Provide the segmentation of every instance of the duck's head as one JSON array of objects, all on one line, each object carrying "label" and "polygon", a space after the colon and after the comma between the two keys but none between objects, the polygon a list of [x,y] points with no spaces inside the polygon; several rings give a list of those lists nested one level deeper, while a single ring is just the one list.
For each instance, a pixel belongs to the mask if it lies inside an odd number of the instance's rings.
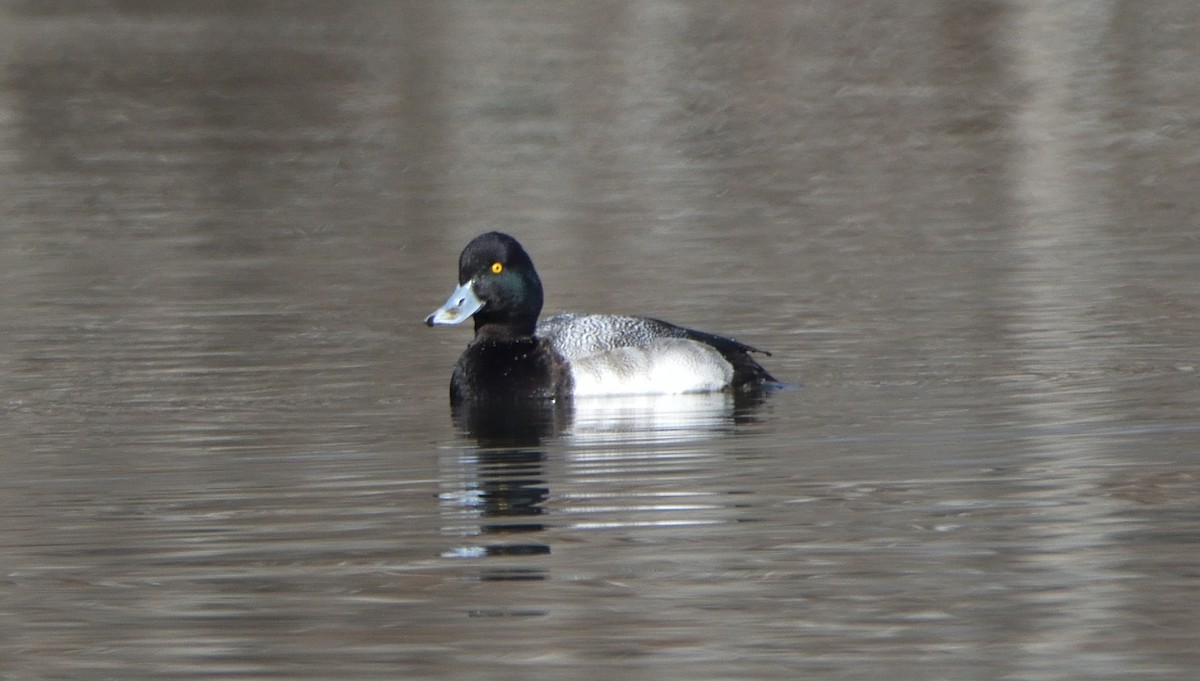
[{"label": "duck's head", "polygon": [[513,237],[499,232],[488,232],[473,239],[462,251],[459,261],[459,285],[444,304],[425,319],[428,326],[460,324],[469,317],[474,317],[476,333],[483,327],[493,325],[509,333],[521,335],[532,335],[543,304],[543,292],[540,280],[529,256]]}]

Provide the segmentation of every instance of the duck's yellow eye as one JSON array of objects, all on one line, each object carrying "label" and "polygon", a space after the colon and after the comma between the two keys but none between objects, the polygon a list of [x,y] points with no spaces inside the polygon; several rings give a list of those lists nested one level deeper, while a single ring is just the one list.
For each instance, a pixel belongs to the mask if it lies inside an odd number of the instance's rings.
[{"label": "duck's yellow eye", "polygon": [[499,274],[504,270],[502,263],[498,262],[494,262],[491,266],[491,272],[494,274]]}]

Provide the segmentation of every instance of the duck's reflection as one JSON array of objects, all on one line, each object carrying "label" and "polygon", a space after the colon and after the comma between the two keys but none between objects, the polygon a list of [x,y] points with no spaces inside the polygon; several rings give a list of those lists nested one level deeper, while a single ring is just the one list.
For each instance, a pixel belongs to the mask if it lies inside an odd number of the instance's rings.
[{"label": "duck's reflection", "polygon": [[574,408],[570,401],[547,401],[540,400],[497,403],[463,403],[452,407],[452,415],[456,428],[462,436],[475,440],[481,449],[537,448],[547,438],[559,435],[568,428],[573,419]]},{"label": "duck's reflection", "polygon": [[[570,405],[550,402],[500,404],[462,404],[453,410],[454,422],[461,435],[474,443],[458,450],[449,475],[443,475],[443,480],[452,488],[441,495],[443,509],[453,521],[446,529],[450,533],[475,540],[442,553],[446,558],[525,557],[550,554],[550,546],[533,540],[532,534],[544,530],[544,505],[549,495],[544,469],[546,455],[541,443],[547,438],[557,435],[570,420]],[[496,567],[481,570],[477,577],[482,581],[545,579],[545,570],[535,567]]]},{"label": "duck's reflection", "polygon": [[561,452],[568,469],[589,465],[601,458],[617,462],[625,451],[640,450],[635,456],[645,460],[646,450],[659,451],[663,446],[710,440],[754,418],[764,396],[705,394],[491,404],[464,403],[452,410],[454,422],[464,442],[443,458],[443,491],[441,498],[447,533],[462,538],[462,543],[444,552],[442,557],[460,559],[505,558],[509,561],[488,561],[475,577],[481,581],[546,579],[546,570],[524,559],[551,554],[551,545],[536,540],[545,528],[550,489],[546,476],[547,443]]}]

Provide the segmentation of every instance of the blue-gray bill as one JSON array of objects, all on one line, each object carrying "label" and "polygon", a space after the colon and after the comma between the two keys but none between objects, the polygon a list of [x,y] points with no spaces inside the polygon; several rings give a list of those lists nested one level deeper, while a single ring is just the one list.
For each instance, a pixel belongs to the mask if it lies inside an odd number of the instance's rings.
[{"label": "blue-gray bill", "polygon": [[484,303],[476,295],[472,286],[473,282],[469,281],[456,288],[444,305],[439,308],[426,318],[425,322],[427,326],[442,325],[453,325],[461,323],[470,317],[476,312],[483,307]]}]

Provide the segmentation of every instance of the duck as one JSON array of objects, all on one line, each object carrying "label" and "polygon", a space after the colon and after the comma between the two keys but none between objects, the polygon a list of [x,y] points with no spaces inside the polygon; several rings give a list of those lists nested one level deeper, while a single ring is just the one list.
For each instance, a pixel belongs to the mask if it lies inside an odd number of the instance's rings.
[{"label": "duck", "polygon": [[495,230],[479,235],[468,243],[459,257],[458,286],[443,305],[425,319],[426,326],[455,325],[473,319],[475,335],[453,368],[450,384],[451,404],[524,400],[559,400],[596,396],[658,395],[726,391],[743,393],[763,390],[780,384],[752,357],[752,353],[770,354],[729,337],[691,329],[650,317],[598,314],[562,313],[539,321],[544,297],[542,283],[528,253],[513,236]]}]

